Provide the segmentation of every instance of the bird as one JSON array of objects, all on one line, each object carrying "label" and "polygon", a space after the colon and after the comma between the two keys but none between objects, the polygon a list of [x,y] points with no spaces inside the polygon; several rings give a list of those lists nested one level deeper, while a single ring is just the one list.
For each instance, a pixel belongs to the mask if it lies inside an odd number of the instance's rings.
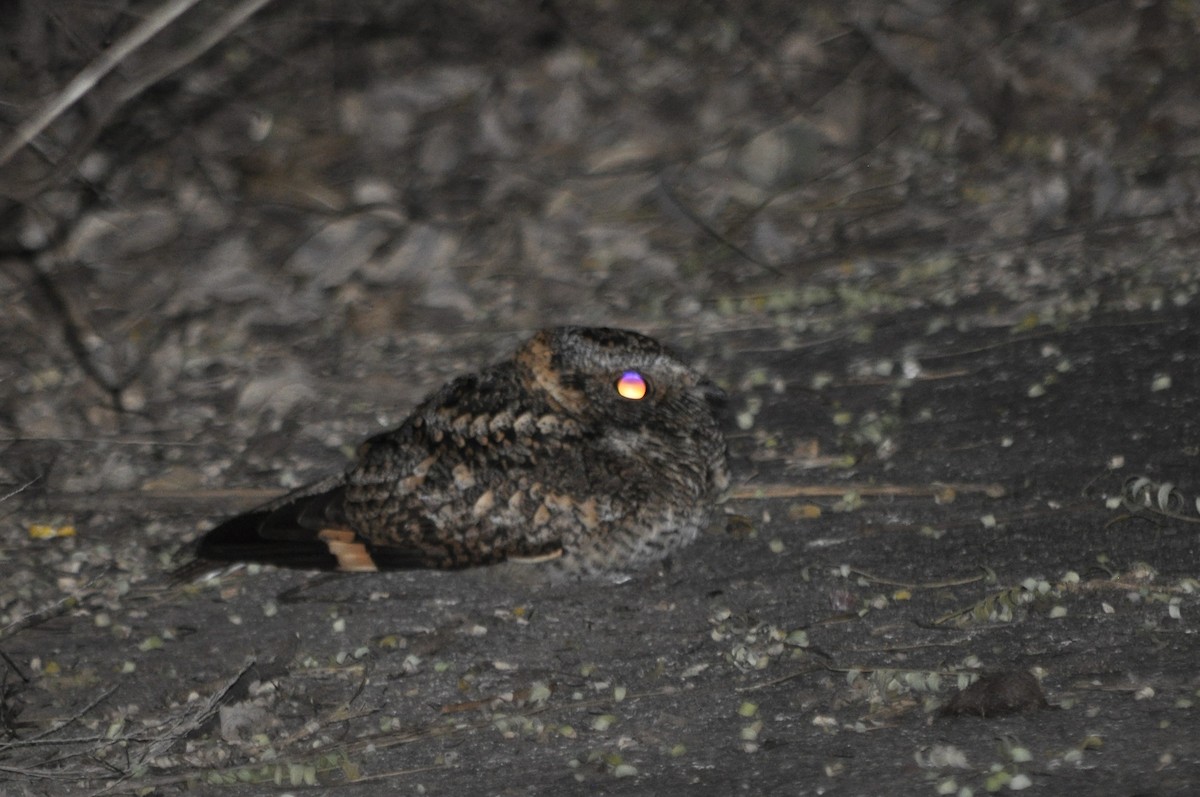
[{"label": "bird", "polygon": [[195,553],[199,562],[258,562],[293,568],[358,572],[418,568],[456,569],[508,561],[542,563],[567,575],[619,577],[663,560],[690,542],[712,521],[731,481],[722,426],[725,392],[652,337],[630,330],[601,327],[563,326],[538,330],[506,360],[452,380],[425,398],[398,427],[366,439],[346,471],[305,486],[218,525],[201,537]]}]

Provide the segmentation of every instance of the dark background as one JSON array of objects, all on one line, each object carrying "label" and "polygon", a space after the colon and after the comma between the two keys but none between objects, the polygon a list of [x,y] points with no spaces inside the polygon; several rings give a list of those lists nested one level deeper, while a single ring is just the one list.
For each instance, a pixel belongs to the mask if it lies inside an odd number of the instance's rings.
[{"label": "dark background", "polygon": [[[1191,794],[1200,780],[1197,655],[1200,335],[1197,328],[1200,167],[1199,10],[1191,3],[864,2],[296,3],[200,4],[118,59],[0,166],[0,784],[6,794],[336,793],[340,794],[949,794],[1026,787],[1039,794]],[[503,356],[535,328],[564,322],[636,327],[682,350],[732,393],[729,435],[738,487],[726,522],[664,566],[624,584],[545,583],[534,568],[339,576],[247,570],[184,585],[170,578],[196,536],[219,518],[342,465],[358,440],[394,423],[443,380]],[[25,0],[0,17],[0,148],[78,75],[170,5]],[[1002,670],[1034,671],[1052,705],[1004,717],[944,716],[939,709],[976,674]]]}]

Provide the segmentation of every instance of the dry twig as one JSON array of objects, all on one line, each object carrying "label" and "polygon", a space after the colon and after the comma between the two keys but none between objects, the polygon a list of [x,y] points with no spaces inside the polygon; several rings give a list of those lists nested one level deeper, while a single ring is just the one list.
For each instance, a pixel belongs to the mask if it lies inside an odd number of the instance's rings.
[{"label": "dry twig", "polygon": [[132,53],[198,2],[200,0],[169,0],[144,19],[141,23],[90,63],[39,111],[19,126],[0,151],[0,166],[4,165],[21,149],[47,128],[50,124],[94,87],[101,79]]},{"label": "dry twig", "polygon": [[746,484],[733,488],[729,497],[735,500],[758,500],[774,498],[819,497],[841,497],[852,492],[861,496],[889,496],[936,497],[956,493],[981,493],[992,498],[1002,497],[1005,493],[1004,487],[996,483],[936,483],[919,485],[863,484],[848,483],[818,485],[804,484]]}]

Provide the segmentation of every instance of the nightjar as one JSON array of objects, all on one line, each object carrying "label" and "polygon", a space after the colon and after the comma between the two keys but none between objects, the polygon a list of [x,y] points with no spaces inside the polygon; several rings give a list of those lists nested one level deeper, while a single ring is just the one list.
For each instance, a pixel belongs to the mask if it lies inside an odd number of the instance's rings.
[{"label": "nightjar", "polygon": [[729,482],[725,443],[717,417],[724,393],[655,340],[635,332],[608,328],[560,327],[539,331],[508,359],[477,373],[458,377],[425,399],[399,427],[366,440],[359,448],[356,460],[344,473],[302,488],[213,528],[199,542],[198,559],[267,562],[285,566],[360,571],[416,567],[455,568],[512,560],[555,560],[555,568],[584,575],[618,574],[657,561],[692,541],[710,519]]}]

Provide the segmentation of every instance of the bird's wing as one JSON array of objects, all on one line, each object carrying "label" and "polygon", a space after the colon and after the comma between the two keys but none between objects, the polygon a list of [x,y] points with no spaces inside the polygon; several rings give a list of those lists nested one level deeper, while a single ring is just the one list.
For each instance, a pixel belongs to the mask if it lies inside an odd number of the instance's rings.
[{"label": "bird's wing", "polygon": [[380,567],[461,567],[515,558],[540,558],[562,552],[562,535],[588,507],[574,506],[569,497],[553,494],[546,485],[560,483],[562,472],[580,472],[580,429],[561,427],[562,420],[542,406],[516,402],[504,379],[493,379],[487,374],[456,380],[419,408],[401,428],[368,440],[360,450],[358,462],[346,475],[342,510]]},{"label": "bird's wing", "polygon": [[322,532],[347,528],[340,511],[344,487],[343,476],[339,475],[302,487],[257,508],[224,521],[204,535],[196,550],[197,558],[205,560],[259,562],[304,569],[334,569],[339,567],[339,559],[321,537]]}]

